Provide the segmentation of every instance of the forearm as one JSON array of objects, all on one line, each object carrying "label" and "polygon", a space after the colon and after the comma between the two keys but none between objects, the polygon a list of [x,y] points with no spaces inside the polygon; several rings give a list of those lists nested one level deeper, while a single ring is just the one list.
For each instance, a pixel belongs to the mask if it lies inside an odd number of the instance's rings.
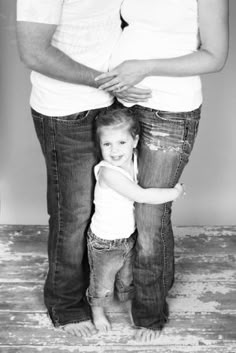
[{"label": "forearm", "polygon": [[75,61],[54,46],[50,45],[42,51],[29,54],[31,55],[21,55],[22,60],[27,67],[42,74],[58,80],[72,83],[77,84],[81,84],[96,87],[98,86],[94,79],[100,72],[79,63]]},{"label": "forearm", "polygon": [[184,56],[166,59],[157,59],[147,60],[143,61],[144,68],[146,77],[151,76],[164,76],[179,77],[200,75],[220,71],[223,67],[226,61],[227,53],[226,53],[220,57],[217,57],[213,54],[206,50],[203,49]]},{"label": "forearm", "polygon": [[155,204],[160,204],[168,202],[173,201],[178,198],[179,194],[178,190],[175,188],[149,188],[145,189],[142,189],[142,192],[136,201],[136,202],[140,203]]}]

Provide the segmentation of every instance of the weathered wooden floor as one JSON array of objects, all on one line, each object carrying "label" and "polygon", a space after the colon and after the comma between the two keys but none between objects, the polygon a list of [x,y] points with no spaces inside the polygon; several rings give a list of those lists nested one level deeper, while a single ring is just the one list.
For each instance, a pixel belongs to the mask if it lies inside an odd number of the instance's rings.
[{"label": "weathered wooden floor", "polygon": [[133,333],[128,316],[123,308],[117,304],[109,310],[109,315],[113,324],[113,330],[108,334],[99,334],[88,339],[82,339],[66,336],[61,330],[53,328],[45,312],[42,294],[43,283],[47,269],[46,243],[47,235],[47,227],[41,226],[0,226],[0,352],[9,353],[68,353],[72,352],[85,353],[134,353],[184,353],[188,352],[203,353],[236,353],[236,227],[175,227],[176,245],[176,282],[169,296],[170,314],[170,322],[166,327],[156,345],[141,345],[134,341]]}]

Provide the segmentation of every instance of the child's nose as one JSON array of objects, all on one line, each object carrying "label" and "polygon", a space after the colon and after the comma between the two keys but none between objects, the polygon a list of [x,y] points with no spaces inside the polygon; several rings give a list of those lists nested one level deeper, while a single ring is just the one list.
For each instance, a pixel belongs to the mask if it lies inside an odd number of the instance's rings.
[{"label": "child's nose", "polygon": [[113,145],[112,148],[112,153],[114,153],[118,151],[118,146],[117,145]]}]

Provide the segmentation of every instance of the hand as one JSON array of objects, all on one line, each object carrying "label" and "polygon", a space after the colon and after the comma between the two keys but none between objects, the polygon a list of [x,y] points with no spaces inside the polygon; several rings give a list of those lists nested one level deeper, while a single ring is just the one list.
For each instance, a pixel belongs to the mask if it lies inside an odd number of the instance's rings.
[{"label": "hand", "polygon": [[[125,90],[130,87],[135,85],[142,81],[146,76],[146,65],[147,61],[143,60],[129,60],[125,61],[109,72],[101,74],[95,78],[95,81],[98,81],[98,86],[99,88],[107,91],[120,92]],[[109,81],[106,80],[109,79]]]},{"label": "hand", "polygon": [[125,102],[132,103],[144,102],[151,98],[151,90],[149,89],[143,89],[136,87],[131,87],[127,89],[122,91],[123,92],[112,92],[112,94],[116,97],[121,99]]},{"label": "hand", "polygon": [[176,199],[182,196],[185,196],[186,194],[185,188],[184,184],[178,183],[177,183],[174,188],[177,192],[177,196]]}]

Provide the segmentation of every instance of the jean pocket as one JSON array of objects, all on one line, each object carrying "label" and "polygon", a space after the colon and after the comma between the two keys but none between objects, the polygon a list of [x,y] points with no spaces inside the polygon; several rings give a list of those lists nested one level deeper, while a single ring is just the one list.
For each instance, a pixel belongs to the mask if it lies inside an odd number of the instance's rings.
[{"label": "jean pocket", "polygon": [[102,243],[95,241],[94,241],[90,243],[90,245],[93,251],[101,252],[110,250],[110,244],[108,243]]},{"label": "jean pocket", "polygon": [[45,131],[44,120],[44,116],[37,112],[32,109],[31,108],[31,112],[33,119],[35,130],[43,153],[45,156],[46,150]]},{"label": "jean pocket", "polygon": [[163,122],[167,122],[169,124],[177,124],[184,125],[185,123],[186,118],[182,115],[184,115],[184,113],[177,113],[165,111],[156,111],[155,114],[157,118]]},{"label": "jean pocket", "polygon": [[82,112],[70,114],[65,116],[57,117],[54,118],[57,122],[65,124],[71,124],[75,123],[76,124],[80,123],[85,120],[88,116],[90,112],[90,110],[87,110]]}]

